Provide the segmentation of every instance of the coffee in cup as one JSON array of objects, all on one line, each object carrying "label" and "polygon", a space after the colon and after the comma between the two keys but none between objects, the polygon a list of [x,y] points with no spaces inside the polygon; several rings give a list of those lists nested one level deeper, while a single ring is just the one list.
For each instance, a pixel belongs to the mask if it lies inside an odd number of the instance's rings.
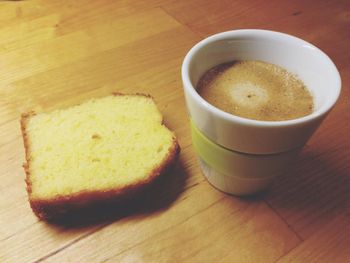
[{"label": "coffee in cup", "polygon": [[305,85],[297,76],[290,73],[283,68],[273,64],[260,61],[250,60],[234,61],[217,65],[207,71],[200,79],[197,85],[196,89],[201,96],[211,104],[220,109],[231,114],[242,117],[256,120],[269,121],[281,121],[295,119],[311,114],[313,111],[313,98],[310,92]]}]

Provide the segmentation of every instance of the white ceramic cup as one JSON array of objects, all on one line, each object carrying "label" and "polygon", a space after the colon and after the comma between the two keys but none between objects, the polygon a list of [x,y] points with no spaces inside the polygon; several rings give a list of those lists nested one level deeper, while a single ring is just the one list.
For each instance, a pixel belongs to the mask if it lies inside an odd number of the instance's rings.
[{"label": "white ceramic cup", "polygon": [[[182,64],[182,76],[184,92],[189,113],[194,123],[203,134],[216,143],[226,148],[243,153],[258,154],[266,154],[279,153],[302,147],[311,136],[334,105],[339,96],[341,88],[341,81],[339,73],[331,59],[319,49],[311,44],[301,39],[282,33],[264,30],[246,29],[248,30],[237,30],[220,33],[209,37],[196,44],[187,54]],[[203,99],[196,91],[196,85],[201,76],[209,69],[216,65],[234,60],[260,60],[278,65],[297,75],[305,84],[313,95],[315,108],[312,114],[297,119],[282,121],[260,121],[239,117],[225,112],[213,106]]]}]

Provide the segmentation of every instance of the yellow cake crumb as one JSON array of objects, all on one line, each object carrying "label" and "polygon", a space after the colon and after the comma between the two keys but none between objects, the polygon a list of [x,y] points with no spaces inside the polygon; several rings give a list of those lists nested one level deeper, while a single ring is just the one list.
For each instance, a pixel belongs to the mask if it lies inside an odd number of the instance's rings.
[{"label": "yellow cake crumb", "polygon": [[25,130],[28,143],[28,169],[32,200],[42,200],[71,195],[82,192],[106,191],[110,189],[118,189],[146,179],[168,156],[170,150],[174,143],[174,134],[162,124],[162,117],[151,97],[137,95],[117,95],[98,99],[94,99],[80,105],[65,109],[31,116],[26,122]]}]

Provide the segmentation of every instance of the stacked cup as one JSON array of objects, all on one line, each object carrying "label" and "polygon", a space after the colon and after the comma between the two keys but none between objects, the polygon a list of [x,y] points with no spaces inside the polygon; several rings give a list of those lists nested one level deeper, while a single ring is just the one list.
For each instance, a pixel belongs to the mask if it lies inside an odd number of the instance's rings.
[{"label": "stacked cup", "polygon": [[[265,189],[269,186],[274,178],[282,174],[293,162],[303,146],[315,131],[332,108],[339,97],[341,86],[341,82],[338,70],[328,56],[316,47],[305,41],[287,34],[264,30],[255,30],[249,29],[224,32],[208,37],[197,44],[187,53],[182,66],[182,79],[186,102],[190,118],[193,146],[198,156],[202,170],[209,182],[217,188],[227,193],[238,195],[246,195],[255,193]],[[281,121],[263,121],[244,118],[224,112],[210,104],[197,93],[196,86],[202,75],[211,68],[217,65],[236,60],[258,60],[274,64],[284,68],[299,77],[309,89],[314,99],[314,110],[311,114],[297,119]]]}]

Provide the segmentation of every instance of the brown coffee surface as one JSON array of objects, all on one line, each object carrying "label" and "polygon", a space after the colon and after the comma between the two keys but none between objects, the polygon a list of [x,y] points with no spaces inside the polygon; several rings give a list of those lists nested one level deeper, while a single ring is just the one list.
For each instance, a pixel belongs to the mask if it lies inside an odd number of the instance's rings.
[{"label": "brown coffee surface", "polygon": [[207,71],[200,79],[197,86],[197,92],[208,102],[218,108],[234,115],[251,119],[267,121],[278,121],[294,119],[311,114],[313,110],[313,97],[303,82],[294,75],[282,68],[273,64],[259,61],[248,60],[246,61],[235,61],[218,65]]}]

